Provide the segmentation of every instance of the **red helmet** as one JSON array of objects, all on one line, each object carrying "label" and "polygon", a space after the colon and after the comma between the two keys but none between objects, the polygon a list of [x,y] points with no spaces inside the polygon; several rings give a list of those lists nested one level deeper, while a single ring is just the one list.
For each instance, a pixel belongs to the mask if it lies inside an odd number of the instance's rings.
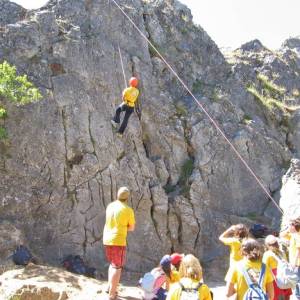
[{"label": "red helmet", "polygon": [[131,77],[129,81],[129,85],[133,87],[137,87],[138,85],[138,79],[135,77]]}]

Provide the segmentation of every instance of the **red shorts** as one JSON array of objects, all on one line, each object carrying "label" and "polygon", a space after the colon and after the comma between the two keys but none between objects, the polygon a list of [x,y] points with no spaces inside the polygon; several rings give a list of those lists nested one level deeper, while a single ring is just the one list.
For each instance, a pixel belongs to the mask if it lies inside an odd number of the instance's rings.
[{"label": "red shorts", "polygon": [[107,260],[109,261],[112,266],[112,267],[119,268],[123,267],[125,263],[126,253],[126,246],[120,246],[104,245],[105,249],[105,252]]}]

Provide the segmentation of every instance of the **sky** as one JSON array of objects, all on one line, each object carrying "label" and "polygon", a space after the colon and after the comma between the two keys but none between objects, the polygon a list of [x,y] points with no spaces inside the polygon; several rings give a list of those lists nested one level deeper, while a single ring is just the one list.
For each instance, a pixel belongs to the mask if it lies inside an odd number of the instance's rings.
[{"label": "sky", "polygon": [[[234,49],[239,47],[244,43],[254,39],[258,39],[267,47],[271,49],[278,49],[285,40],[290,37],[300,36],[300,19],[299,15],[300,9],[300,0],[179,0],[191,9],[194,18],[194,22],[200,25],[216,43],[221,48],[226,47]],[[30,9],[38,8],[47,2],[47,0],[10,0]]]}]

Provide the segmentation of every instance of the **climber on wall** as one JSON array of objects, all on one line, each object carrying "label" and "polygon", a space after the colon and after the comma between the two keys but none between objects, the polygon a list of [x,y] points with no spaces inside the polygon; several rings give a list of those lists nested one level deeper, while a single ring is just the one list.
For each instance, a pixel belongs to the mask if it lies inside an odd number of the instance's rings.
[{"label": "climber on wall", "polygon": [[136,77],[132,77],[129,81],[129,83],[130,87],[126,88],[123,92],[122,97],[123,101],[117,108],[114,116],[111,122],[114,127],[117,128],[120,123],[120,115],[122,111],[125,111],[125,115],[124,117],[121,125],[117,131],[118,135],[122,137],[123,133],[126,128],[130,115],[133,113],[137,99],[139,94],[139,90],[137,88],[138,84],[138,80]]}]

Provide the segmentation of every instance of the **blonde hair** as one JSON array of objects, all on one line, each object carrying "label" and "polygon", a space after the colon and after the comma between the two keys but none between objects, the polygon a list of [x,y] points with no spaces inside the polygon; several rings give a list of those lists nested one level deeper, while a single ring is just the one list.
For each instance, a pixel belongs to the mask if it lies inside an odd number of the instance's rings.
[{"label": "blonde hair", "polygon": [[194,255],[190,254],[189,254],[185,256],[184,256],[181,262],[181,264],[179,270],[179,274],[181,278],[184,277],[190,278],[195,280],[199,281],[203,278],[202,269],[202,268],[199,261]]}]

